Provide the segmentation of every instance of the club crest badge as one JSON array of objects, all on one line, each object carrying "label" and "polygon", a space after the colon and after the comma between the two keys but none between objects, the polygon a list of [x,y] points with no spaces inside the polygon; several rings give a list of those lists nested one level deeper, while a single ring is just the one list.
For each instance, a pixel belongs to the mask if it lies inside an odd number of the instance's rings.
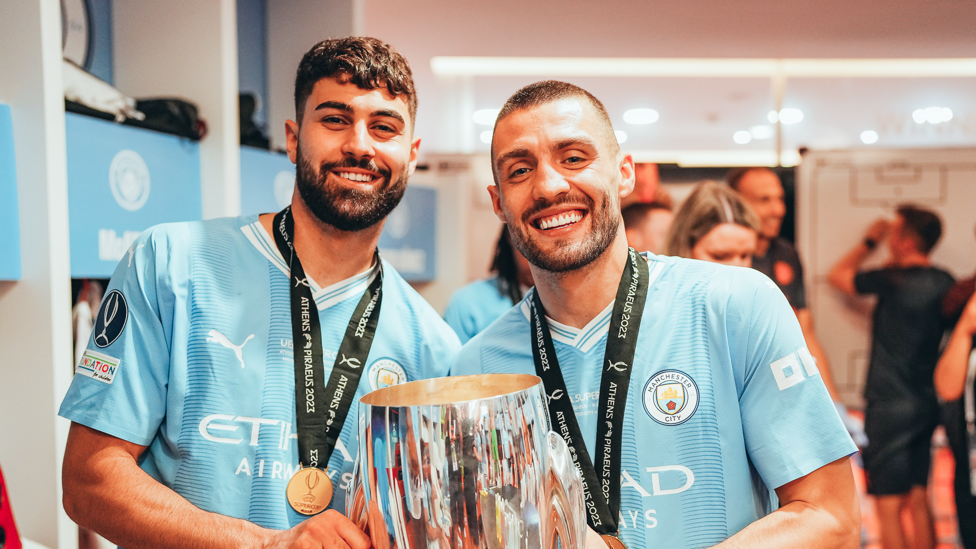
[{"label": "club crest badge", "polygon": [[696,413],[700,399],[699,391],[696,383],[691,377],[677,370],[663,370],[654,375],[645,386],[643,394],[644,409],[653,420],[663,425],[679,425],[689,420]]},{"label": "club crest badge", "polygon": [[372,390],[376,390],[408,382],[406,373],[400,364],[393,360],[388,358],[383,358],[377,360],[370,365],[367,372],[368,381]]}]

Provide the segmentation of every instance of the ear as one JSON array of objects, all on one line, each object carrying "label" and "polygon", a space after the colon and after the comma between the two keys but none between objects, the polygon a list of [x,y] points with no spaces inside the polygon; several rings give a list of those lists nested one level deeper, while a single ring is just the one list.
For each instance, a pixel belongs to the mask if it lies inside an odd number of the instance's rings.
[{"label": "ear", "polygon": [[618,195],[621,199],[632,193],[635,187],[635,164],[631,154],[624,154],[622,151],[619,156],[619,167],[621,178],[620,185],[618,191]]},{"label": "ear", "polygon": [[293,164],[297,162],[297,153],[299,133],[299,127],[298,123],[292,120],[286,120],[285,124],[286,142],[287,152],[290,160]]},{"label": "ear", "polygon": [[413,175],[415,171],[418,161],[419,156],[418,155],[419,147],[421,142],[421,138],[416,138],[411,145],[409,165],[408,166],[408,177]]},{"label": "ear", "polygon": [[507,221],[502,208],[501,201],[502,199],[499,188],[495,185],[490,185],[486,187],[490,195],[494,212],[498,218],[502,223],[506,223]]}]

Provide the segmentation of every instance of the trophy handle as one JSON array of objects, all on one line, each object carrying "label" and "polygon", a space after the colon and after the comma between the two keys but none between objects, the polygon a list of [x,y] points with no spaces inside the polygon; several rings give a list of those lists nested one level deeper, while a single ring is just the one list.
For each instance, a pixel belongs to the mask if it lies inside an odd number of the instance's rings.
[{"label": "trophy handle", "polygon": [[582,494],[582,479],[569,454],[568,448],[562,437],[551,430],[548,434],[549,456],[549,470],[547,476],[548,498],[546,528],[543,534],[543,549],[583,549],[586,538],[586,523],[584,505]]},{"label": "trophy handle", "polygon": [[365,530],[367,524],[366,503],[359,456],[357,456],[354,460],[354,465],[352,473],[352,478],[347,489],[346,495],[345,508],[346,516],[362,530]]}]

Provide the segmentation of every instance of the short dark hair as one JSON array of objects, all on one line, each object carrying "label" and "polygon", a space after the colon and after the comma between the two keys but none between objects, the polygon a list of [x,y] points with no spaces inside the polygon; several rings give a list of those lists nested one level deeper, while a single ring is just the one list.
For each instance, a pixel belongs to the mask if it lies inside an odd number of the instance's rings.
[{"label": "short dark hair", "polygon": [[416,117],[417,99],[411,70],[406,59],[391,46],[372,37],[346,37],[324,40],[314,45],[302,58],[296,74],[294,95],[297,121],[301,123],[305,104],[316,83],[324,78],[341,77],[343,82],[350,82],[362,89],[369,90],[384,87],[394,96],[406,96],[412,128]]},{"label": "short dark hair", "polygon": [[745,175],[752,171],[767,171],[778,176],[775,171],[767,167],[757,166],[752,166],[748,167],[733,168],[726,173],[725,180],[728,185],[734,190],[739,191],[739,186]]},{"label": "short dark hair", "polygon": [[935,247],[942,235],[942,223],[940,217],[935,212],[910,204],[902,204],[897,207],[897,213],[904,221],[903,228],[916,240],[918,251],[927,254]]},{"label": "short dark hair", "polygon": [[659,210],[672,211],[672,207],[666,204],[657,201],[648,203],[637,203],[631,204],[622,209],[621,214],[625,228],[628,229],[640,225],[652,211]]},{"label": "short dark hair", "polygon": [[523,297],[518,277],[518,271],[515,256],[517,252],[511,244],[507,225],[503,224],[495,248],[493,259],[489,270],[498,274],[496,283],[499,293],[509,298],[514,305],[521,301]]},{"label": "short dark hair", "polygon": [[[582,88],[573,84],[554,80],[546,80],[527,85],[514,93],[505,103],[496,118],[494,129],[497,129],[499,123],[515,111],[527,109],[554,102],[565,98],[578,97],[586,99],[597,111],[604,126],[604,139],[608,144],[612,153],[616,154],[620,149],[612,125],[610,118],[603,104],[594,96]],[[492,171],[495,176],[495,166],[492,160]],[[494,143],[490,154],[494,157]]]}]

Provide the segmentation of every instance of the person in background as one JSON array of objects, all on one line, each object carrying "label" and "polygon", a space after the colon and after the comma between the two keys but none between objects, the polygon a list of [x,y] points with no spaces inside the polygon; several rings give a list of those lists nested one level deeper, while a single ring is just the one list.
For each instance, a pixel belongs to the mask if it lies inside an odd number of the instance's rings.
[{"label": "person in background", "polygon": [[503,225],[497,241],[490,270],[495,276],[485,280],[476,281],[456,291],[452,297],[445,312],[444,318],[447,323],[457,334],[462,344],[466,342],[484,329],[505,312],[520,301],[527,290],[533,285],[532,276],[526,259],[511,245],[507,225]]},{"label": "person in background", "polygon": [[724,185],[714,182],[704,182],[696,187],[684,201],[675,216],[667,237],[666,254],[735,266],[750,267],[758,239],[759,219],[751,209],[735,192]]},{"label": "person in background", "polygon": [[[634,188],[634,159],[620,150],[605,108],[591,93],[566,82],[543,81],[522,88],[506,101],[495,123],[490,150],[494,184],[488,187],[496,215],[509,227],[513,245],[528,258],[535,286],[526,297],[463,347],[450,374],[512,373],[535,374],[543,379],[553,429],[566,439],[575,463],[584,476],[589,528],[587,548],[747,547],[751,548],[850,547],[858,542],[860,517],[849,457],[855,450],[812,363],[793,313],[782,293],[757,271],[652,254],[643,256],[627,246],[619,201]],[[781,505],[772,508],[769,491],[776,490]]]},{"label": "person in background", "polygon": [[358,398],[372,390],[409,381],[446,375],[460,345],[454,332],[378,253],[377,247],[386,217],[400,201],[417,162],[420,139],[414,135],[417,99],[409,64],[395,49],[374,38],[348,37],[318,42],[302,57],[295,80],[295,119],[284,123],[289,157],[298,167],[291,205],[278,213],[159,225],[140,234],[114,272],[85,352],[58,414],[72,421],[65,450],[62,481],[65,511],[75,522],[128,549],[280,547],[369,549],[371,540],[342,511],[357,449]]},{"label": "person in background", "polygon": [[[909,510],[914,523],[915,546],[921,549],[932,549],[935,544],[934,526],[926,495],[930,461],[930,446],[932,434],[939,421],[939,407],[936,397],[933,376],[939,354],[939,345],[946,327],[942,314],[942,302],[954,281],[950,273],[931,265],[929,255],[942,235],[942,223],[936,213],[914,206],[901,205],[893,222],[881,218],[872,224],[861,241],[838,261],[829,274],[829,282],[847,295],[872,294],[879,297],[873,315],[871,353],[865,388],[865,428],[869,442],[863,453],[868,492],[875,496],[883,548],[888,549],[906,548],[906,535],[900,520],[903,508]],[[859,272],[861,265],[886,237],[890,254],[885,268]]]},{"label": "person in background", "polygon": [[[798,253],[791,243],[779,236],[786,209],[783,186],[775,171],[762,167],[732,169],[725,178],[728,185],[737,191],[759,217],[760,223],[756,252],[753,257],[752,267],[770,277],[783,291],[795,312],[809,349],[814,358],[826,386],[849,430],[855,423],[842,405],[826,355],[815,333],[812,316],[807,306],[803,269]],[[860,447],[867,441],[855,439]]]},{"label": "person in background", "polygon": [[943,424],[955,459],[955,472],[954,489],[959,535],[965,549],[976,549],[976,495],[973,482],[976,460],[972,449],[976,449],[976,401],[973,394],[976,390],[976,337],[976,275],[958,282],[949,290],[942,304],[944,319],[954,327],[951,336],[936,366],[934,382],[937,393],[945,403],[942,409]]},{"label": "person in background", "polygon": [[665,252],[666,238],[673,216],[670,205],[655,201],[650,203],[635,203],[623,208],[621,213],[628,242],[630,246],[637,250],[650,252],[656,254],[661,254]]}]

